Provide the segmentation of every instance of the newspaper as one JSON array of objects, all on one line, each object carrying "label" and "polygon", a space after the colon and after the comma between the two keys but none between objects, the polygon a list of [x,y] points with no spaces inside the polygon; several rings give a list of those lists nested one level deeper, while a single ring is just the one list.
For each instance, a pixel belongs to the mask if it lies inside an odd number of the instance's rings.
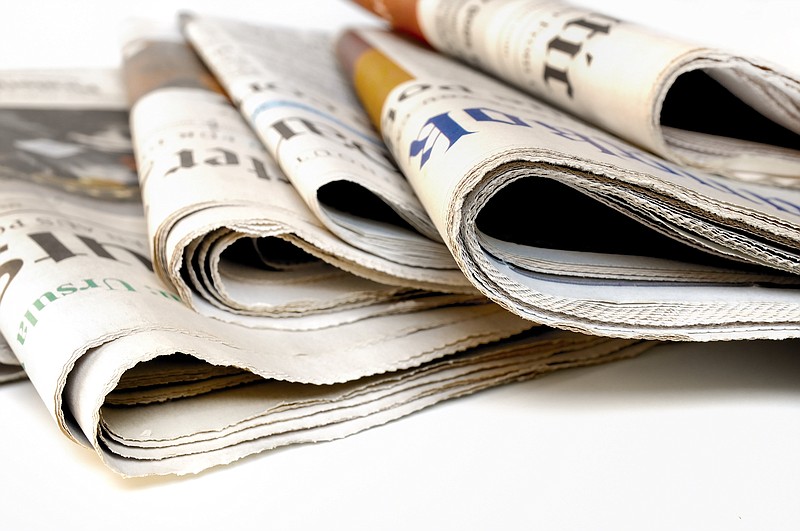
[{"label": "newspaper", "polygon": [[[0,176],[32,181],[74,193],[107,199],[139,200],[138,180],[131,149],[126,120],[118,119],[127,115],[124,91],[119,83],[110,82],[105,71],[4,70],[0,91]],[[91,113],[85,115],[75,110],[91,109]]]},{"label": "newspaper", "polygon": [[320,223],[235,108],[181,38],[140,20],[130,29],[124,63],[125,82],[132,100],[131,121],[151,239],[151,252],[158,275],[173,286],[189,305],[205,314],[255,327],[306,329],[329,326],[373,315],[402,311],[409,304],[443,305],[477,298],[476,294],[434,296],[414,288],[447,288],[435,278],[398,285],[402,278],[388,273],[402,268],[377,264],[374,256],[344,242]]},{"label": "newspaper", "polygon": [[420,38],[436,48],[491,73],[556,106],[671,161],[735,178],[800,188],[800,76],[762,59],[747,57],[679,39],[588,9],[553,0],[415,0],[356,0],[361,5],[392,22],[394,26]]},{"label": "newspaper", "polygon": [[[186,14],[183,20],[185,34],[224,87],[314,216],[325,228],[352,247],[350,262],[357,264],[350,271],[385,283],[449,292],[474,291],[461,273],[408,183],[397,168],[338,69],[333,52],[333,37],[329,32],[258,26],[240,21]],[[298,60],[297,50],[302,50],[302,59]]]},{"label": "newspaper", "polygon": [[[133,200],[139,197],[138,181],[127,131],[127,113],[121,84],[108,82],[105,71],[86,71],[10,70],[4,71],[0,83],[0,177],[4,182],[10,179],[28,181],[72,193],[120,201]],[[23,378],[25,374],[8,343],[0,339],[0,383]],[[17,266],[12,263],[2,271],[5,285]],[[21,222],[16,220],[2,226],[2,232],[18,230]],[[0,252],[8,251],[0,246]]]},{"label": "newspaper", "polygon": [[347,32],[339,41],[339,52],[370,115],[378,118],[384,138],[469,280],[492,300],[523,317],[547,325],[594,334],[674,340],[707,340],[797,337],[800,333],[800,253],[800,191],[714,176],[667,162],[490,78],[391,33],[375,29]]},{"label": "newspaper", "polygon": [[[636,355],[656,343],[594,337],[538,327],[486,301],[431,307],[423,297],[408,299],[402,312],[366,316],[333,326],[310,330],[249,327],[200,314],[184,303],[178,293],[155,274],[149,253],[151,245],[143,203],[67,192],[63,187],[40,184],[22,174],[0,176],[0,270],[6,279],[0,294],[0,330],[63,432],[77,442],[94,449],[107,466],[125,476],[193,473],[278,446],[343,437],[402,416],[445,399],[504,383],[539,376],[557,369],[603,362]],[[45,106],[40,108],[43,124],[69,109],[81,115],[80,127],[124,130],[126,114],[104,112],[109,105],[122,106],[119,72],[54,73],[53,80],[70,78],[97,87],[91,99],[52,101],[57,113],[50,117]],[[128,161],[109,154],[98,176],[113,175]]]}]

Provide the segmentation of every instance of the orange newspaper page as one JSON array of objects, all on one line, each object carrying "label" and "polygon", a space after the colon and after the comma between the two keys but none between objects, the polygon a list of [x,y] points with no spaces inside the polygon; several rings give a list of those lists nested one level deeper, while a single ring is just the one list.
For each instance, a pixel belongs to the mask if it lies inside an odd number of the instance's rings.
[{"label": "orange newspaper page", "polygon": [[373,124],[380,130],[381,114],[383,103],[394,88],[404,82],[411,80],[413,76],[368,43],[354,31],[346,31],[337,42],[337,54],[341,64],[352,81],[356,92]]},{"label": "orange newspaper page", "polygon": [[407,33],[424,40],[425,37],[418,21],[417,12],[418,0],[353,0],[359,5],[386,20],[397,30]]}]

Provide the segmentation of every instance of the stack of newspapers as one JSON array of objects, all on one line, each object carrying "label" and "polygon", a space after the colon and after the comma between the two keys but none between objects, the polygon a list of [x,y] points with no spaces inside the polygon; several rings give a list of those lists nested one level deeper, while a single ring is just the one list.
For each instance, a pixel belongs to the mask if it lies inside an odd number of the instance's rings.
[{"label": "stack of newspapers", "polygon": [[66,436],[95,450],[106,465],[123,476],[193,473],[281,445],[337,439],[388,422],[446,399],[568,368],[630,358],[664,342],[800,338],[800,79],[765,61],[675,39],[611,17],[550,0],[359,1],[388,24],[332,34],[184,13],[169,31],[145,20],[132,21],[126,35],[121,70],[3,71],[0,77],[0,330],[7,343],[0,352],[0,381],[28,376]]}]

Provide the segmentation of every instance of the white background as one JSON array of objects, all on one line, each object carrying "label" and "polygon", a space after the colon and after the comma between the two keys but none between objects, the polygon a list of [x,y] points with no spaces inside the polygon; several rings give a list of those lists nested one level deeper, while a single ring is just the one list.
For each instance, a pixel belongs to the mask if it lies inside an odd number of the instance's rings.
[{"label": "white background", "polygon": [[[725,344],[686,344],[661,347],[635,360],[566,372],[448,402],[380,428],[339,441],[272,451],[192,477],[123,480],[107,470],[93,453],[68,441],[59,431],[28,381],[0,387],[0,529],[161,529],[193,525],[200,529],[341,529],[800,530],[800,351],[798,342],[742,342]],[[375,21],[344,0],[133,2],[55,0],[5,3],[0,6],[0,68],[117,64],[120,22],[130,15],[170,19],[179,8],[283,24],[333,28]],[[652,2],[613,0],[580,2],[621,18],[643,22],[670,32],[768,57],[800,72],[800,50],[797,37],[800,2],[683,0]]]}]

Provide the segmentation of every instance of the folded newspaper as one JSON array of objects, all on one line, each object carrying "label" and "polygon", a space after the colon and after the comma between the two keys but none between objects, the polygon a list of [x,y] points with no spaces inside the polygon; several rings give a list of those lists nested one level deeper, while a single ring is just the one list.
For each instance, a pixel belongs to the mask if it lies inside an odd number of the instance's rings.
[{"label": "folded newspaper", "polygon": [[[558,369],[630,357],[652,346],[653,342],[599,338],[535,326],[491,303],[474,300],[457,304],[430,304],[435,295],[410,297],[391,312],[362,315],[312,329],[246,326],[199,314],[154,272],[149,251],[154,247],[142,203],[108,194],[78,192],[26,171],[3,173],[0,194],[0,272],[5,280],[0,296],[0,330],[63,432],[77,442],[93,448],[110,468],[125,476],[193,473],[277,446],[339,438],[392,420],[439,401],[500,384],[539,376]],[[2,138],[10,138],[11,152],[32,163],[43,157],[55,168],[87,168],[87,179],[127,178],[132,162],[124,95],[118,71],[40,72],[35,80],[22,73],[2,74],[2,87],[16,83],[22,88],[17,101],[0,100]],[[11,128],[23,123],[39,141],[35,158],[29,158],[30,138]],[[114,150],[92,151],[99,138],[116,140]],[[151,196],[147,208],[159,210],[158,196]]]},{"label": "folded newspaper", "polygon": [[[322,225],[330,235],[322,234],[321,228],[293,240],[299,246],[306,242],[306,251],[338,267],[380,283],[448,292],[476,292],[461,273],[421,205],[371,125],[336,63],[332,33],[273,27],[266,30],[257,26],[219,19],[207,24],[204,18],[186,14],[184,20],[185,31],[268,151],[307,207],[303,219],[313,218],[316,225]],[[252,201],[254,195],[244,188],[243,192]],[[302,50],[302,60],[297,59],[298,50]]]},{"label": "folded newspaper", "polygon": [[339,52],[368,111],[465,275],[487,296],[520,316],[551,326],[600,335],[677,340],[714,340],[799,337],[800,329],[800,190],[734,180],[670,163],[476,71],[392,33],[370,29],[345,33],[339,41]]},{"label": "folded newspaper", "polygon": [[[4,182],[10,179],[34,182],[46,187],[83,195],[121,201],[138,199],[139,193],[131,146],[127,134],[127,113],[122,91],[118,84],[110,88],[104,85],[105,75],[88,72],[26,70],[3,72],[0,88],[0,178]],[[0,338],[0,383],[22,378],[25,374],[9,345]],[[17,262],[11,261],[1,271],[5,286],[18,269]],[[3,234],[23,228],[17,220],[2,227]],[[0,246],[0,253],[9,251],[6,243]]]},{"label": "folded newspaper", "polygon": [[768,61],[678,39],[598,12],[559,1],[545,0],[355,0],[359,4],[390,21],[393,26],[421,39],[438,49],[515,84],[527,92],[669,160],[735,178],[800,188],[800,76]]},{"label": "folded newspaper", "polygon": [[[444,305],[481,298],[473,292],[461,295],[434,294],[396,283],[401,279],[385,272],[402,269],[348,244],[321,224],[198,59],[178,35],[138,20],[125,47],[124,76],[132,102],[131,125],[141,177],[142,196],[147,212],[155,270],[164,281],[172,285],[191,306],[202,313],[249,326],[300,330],[325,327],[374,315],[402,312],[407,305]],[[435,272],[429,281],[408,281],[415,286],[442,287]],[[461,273],[454,269],[446,277]],[[392,286],[378,281],[394,281]],[[459,283],[467,284],[462,274]]]}]

